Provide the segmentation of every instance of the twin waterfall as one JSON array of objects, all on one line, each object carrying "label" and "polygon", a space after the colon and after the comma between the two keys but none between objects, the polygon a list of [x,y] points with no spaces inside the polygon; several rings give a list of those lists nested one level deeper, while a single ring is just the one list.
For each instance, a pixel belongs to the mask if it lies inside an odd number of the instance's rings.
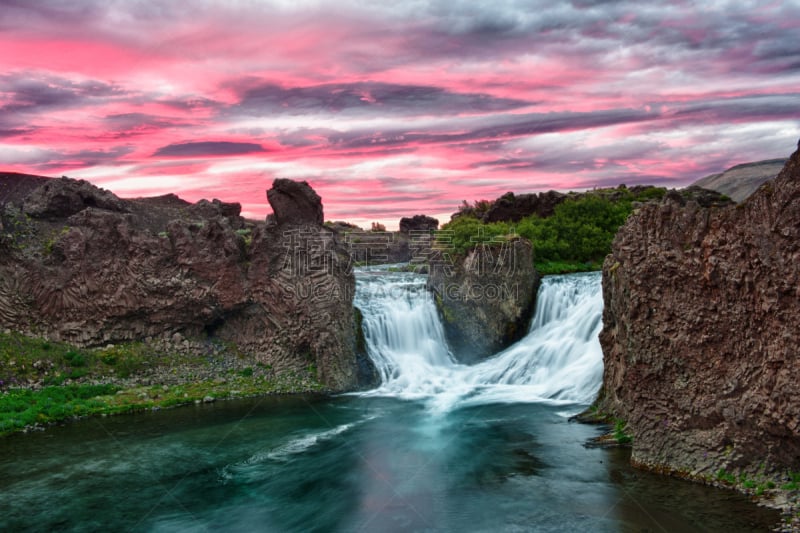
[{"label": "twin waterfall", "polygon": [[535,313],[528,335],[508,348],[475,365],[460,365],[449,350],[438,314],[431,296],[426,287],[426,277],[415,274],[379,271],[369,268],[357,272],[356,306],[361,309],[368,352],[380,372],[382,385],[364,394],[424,400],[432,411],[444,413],[454,408],[489,403],[543,402],[555,404],[589,403],[593,401],[602,381],[603,364],[598,335],[602,327],[602,297],[600,273],[544,277],[539,290]]}]

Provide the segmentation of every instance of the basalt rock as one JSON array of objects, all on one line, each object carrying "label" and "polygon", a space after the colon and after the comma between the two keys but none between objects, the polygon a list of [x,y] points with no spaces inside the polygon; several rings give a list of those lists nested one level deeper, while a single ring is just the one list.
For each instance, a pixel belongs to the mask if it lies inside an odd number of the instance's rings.
[{"label": "basalt rock", "polygon": [[49,218],[53,219],[66,218],[90,207],[111,211],[126,212],[125,203],[108,191],[98,188],[83,180],[74,180],[67,177],[48,181],[25,197],[24,204],[24,212],[28,215],[35,218]]},{"label": "basalt rock", "polygon": [[717,470],[770,471],[800,470],[800,358],[798,354],[800,339],[800,151],[794,153],[776,178],[764,184],[741,204],[731,205],[703,194],[694,200],[670,193],[659,203],[643,204],[620,229],[603,269],[604,325],[601,337],[605,361],[603,387],[598,402],[600,409],[626,420],[633,439],[632,462],[646,467],[693,476],[713,476]]},{"label": "basalt rock", "polygon": [[554,190],[537,194],[522,194],[516,195],[511,192],[506,193],[495,201],[482,218],[486,222],[508,221],[516,222],[527,216],[535,214],[543,218],[551,216],[554,212],[556,206],[566,200],[567,196]]},{"label": "basalt rock", "polygon": [[540,279],[533,265],[533,252],[531,243],[525,239],[517,237],[504,242],[480,244],[462,257],[439,256],[431,262],[428,283],[429,289],[433,292],[436,304],[442,317],[448,342],[458,360],[467,363],[476,362],[497,352],[525,335],[534,310],[537,291]]},{"label": "basalt rock", "polygon": [[356,338],[352,302],[355,284],[346,247],[333,232],[322,226],[322,204],[309,185],[277,180],[268,195],[279,221],[273,226],[239,217],[240,206],[215,200],[189,204],[172,195],[148,199],[123,200],[86,182],[64,179],[44,180],[40,186],[0,206],[4,239],[0,262],[0,327],[85,347],[139,341],[162,343],[175,339],[223,341],[277,371],[317,372],[319,378],[330,390],[350,390],[357,386]]},{"label": "basalt rock", "polygon": [[324,220],[321,199],[306,181],[298,182],[287,179],[276,179],[267,194],[274,213],[275,220],[278,225],[297,224],[309,224],[322,225]]},{"label": "basalt rock", "polygon": [[415,232],[428,232],[437,230],[439,222],[437,219],[426,215],[415,215],[412,217],[404,217],[399,220],[399,229],[401,233],[408,234]]}]

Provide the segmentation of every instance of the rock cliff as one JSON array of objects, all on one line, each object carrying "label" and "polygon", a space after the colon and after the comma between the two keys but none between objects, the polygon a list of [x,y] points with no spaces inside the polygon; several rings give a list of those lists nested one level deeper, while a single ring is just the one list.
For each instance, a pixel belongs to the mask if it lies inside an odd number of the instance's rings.
[{"label": "rock cliff", "polygon": [[534,310],[536,295],[540,279],[533,266],[533,251],[531,243],[525,239],[516,237],[508,241],[481,243],[463,257],[442,255],[431,261],[428,283],[442,317],[448,341],[458,361],[472,363],[495,353],[525,335]]},{"label": "rock cliff", "polygon": [[322,225],[322,203],[308,184],[277,179],[268,196],[276,215],[273,225],[242,219],[239,205],[215,201],[190,204],[172,195],[155,198],[123,200],[86,182],[64,178],[35,180],[14,175],[0,175],[0,191],[4,191],[0,214],[0,328],[88,347],[131,341],[159,344],[218,340],[233,345],[236,351],[280,371],[316,372],[320,381],[331,390],[348,390],[357,387],[357,339],[352,302],[355,285],[347,250],[336,234]]},{"label": "rock cliff", "polygon": [[765,183],[742,204],[725,206],[717,202],[702,204],[670,193],[661,202],[642,205],[619,231],[603,269],[604,323],[601,339],[606,363],[603,384],[597,407],[627,421],[634,438],[632,462],[645,467],[699,477],[709,476],[721,469],[753,472],[800,468],[800,358],[800,181],[800,151],[794,153],[775,180]]}]

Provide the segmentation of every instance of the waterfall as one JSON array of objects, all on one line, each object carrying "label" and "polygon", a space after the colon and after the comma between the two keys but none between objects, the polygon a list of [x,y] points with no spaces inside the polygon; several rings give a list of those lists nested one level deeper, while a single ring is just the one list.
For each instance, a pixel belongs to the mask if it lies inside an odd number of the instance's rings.
[{"label": "waterfall", "polygon": [[426,277],[411,273],[378,271],[374,268],[358,271],[355,305],[361,309],[368,352],[380,372],[382,385],[364,394],[427,400],[432,409],[445,411],[454,407],[495,402],[589,403],[594,399],[602,379],[602,354],[598,338],[602,323],[601,319],[603,303],[599,273],[580,274],[544,277],[539,290],[535,314],[528,335],[510,347],[475,365],[458,364],[449,350],[434,302],[425,287]]}]

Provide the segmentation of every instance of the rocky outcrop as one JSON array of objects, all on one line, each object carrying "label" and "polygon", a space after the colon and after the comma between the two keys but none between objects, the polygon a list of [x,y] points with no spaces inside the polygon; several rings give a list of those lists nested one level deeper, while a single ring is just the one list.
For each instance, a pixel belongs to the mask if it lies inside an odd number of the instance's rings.
[{"label": "rocky outcrop", "polygon": [[442,318],[449,344],[458,360],[467,363],[472,363],[495,353],[523,336],[526,332],[534,310],[536,293],[540,279],[533,266],[533,251],[530,241],[519,237],[503,241],[479,244],[463,257],[440,256],[431,262],[428,285],[433,294]]},{"label": "rocky outcrop", "polygon": [[737,165],[728,169],[721,173],[709,175],[697,181],[693,185],[713,190],[726,195],[736,202],[742,202],[765,182],[776,177],[786,163],[786,159],[773,159]]},{"label": "rocky outcrop", "polygon": [[669,194],[661,202],[642,205],[618,232],[603,270],[604,326],[601,337],[605,360],[603,386],[598,402],[600,409],[626,420],[633,439],[632,462],[642,466],[694,476],[712,476],[717,470],[772,471],[800,469],[800,362],[800,337],[800,151],[793,154],[777,177],[761,187],[742,204],[722,206],[715,201],[704,207],[696,201]]},{"label": "rocky outcrop", "polygon": [[556,206],[565,200],[568,196],[555,190],[536,194],[522,194],[516,195],[511,191],[496,199],[482,218],[486,222],[508,221],[516,222],[527,216],[535,214],[543,218],[552,216]]},{"label": "rocky outcrop", "polygon": [[287,179],[276,179],[272,187],[267,193],[269,202],[272,207],[277,224],[309,224],[322,225],[324,220],[323,207],[320,198],[307,182],[297,182]]},{"label": "rocky outcrop", "polygon": [[150,199],[123,200],[88,183],[67,179],[47,180],[24,196],[0,206],[5,250],[0,256],[0,328],[88,347],[132,341],[163,345],[163,341],[221,341],[277,371],[315,372],[329,390],[349,390],[357,387],[356,335],[352,302],[355,284],[346,247],[334,232],[322,226],[322,207],[319,197],[307,184],[277,180],[268,194],[278,224],[248,221],[239,216],[241,206],[216,200],[189,204],[172,195]]},{"label": "rocky outcrop", "polygon": [[26,196],[24,200],[24,212],[31,217],[38,218],[63,219],[75,214],[89,207],[116,212],[127,212],[124,202],[108,191],[98,188],[83,180],[75,180],[63,177],[59,179],[46,182]]},{"label": "rocky outcrop", "polygon": [[415,215],[412,217],[404,217],[399,220],[399,229],[400,233],[409,234],[413,232],[429,232],[437,230],[439,222],[437,219],[426,215]]}]

